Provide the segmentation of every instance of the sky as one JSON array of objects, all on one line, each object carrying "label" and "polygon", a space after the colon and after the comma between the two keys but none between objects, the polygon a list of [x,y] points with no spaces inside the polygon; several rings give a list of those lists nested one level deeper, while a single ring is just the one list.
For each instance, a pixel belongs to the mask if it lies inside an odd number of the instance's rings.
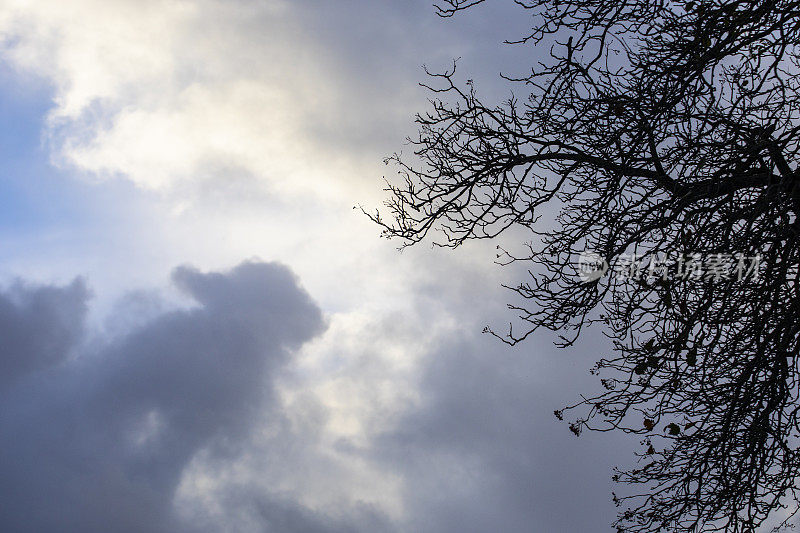
[{"label": "sky", "polygon": [[[459,69],[487,99],[500,100],[511,93],[498,74],[525,70],[541,49],[502,45],[531,25],[510,1],[495,0],[453,19],[438,19],[429,0],[151,0],[0,0],[0,360],[0,527],[3,531],[118,532],[609,532],[616,510],[611,503],[613,465],[630,466],[637,443],[609,434],[573,436],[552,412],[600,386],[587,372],[604,347],[598,332],[591,332],[572,349],[557,350],[546,333],[512,348],[481,332],[486,324],[501,328],[515,317],[505,307],[512,296],[500,286],[518,281],[525,272],[495,265],[495,243],[472,243],[453,251],[422,244],[401,252],[354,206],[379,207],[394,171],[382,159],[407,147],[403,138],[414,133],[413,115],[427,107],[423,66],[440,70],[459,58]],[[526,235],[504,236],[504,247],[523,246]]]}]

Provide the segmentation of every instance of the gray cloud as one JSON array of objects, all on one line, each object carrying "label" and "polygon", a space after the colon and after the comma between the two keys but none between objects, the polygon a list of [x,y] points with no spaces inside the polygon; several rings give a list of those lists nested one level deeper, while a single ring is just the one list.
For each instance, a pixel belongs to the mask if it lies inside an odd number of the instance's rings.
[{"label": "gray cloud", "polygon": [[579,393],[594,389],[598,384],[582,369],[591,366],[589,345],[600,346],[601,339],[588,339],[576,350],[564,352],[550,346],[541,335],[536,342],[510,349],[491,338],[467,334],[459,341],[451,339],[428,357],[420,392],[423,401],[418,408],[409,411],[397,427],[381,436],[374,450],[378,457],[404,473],[407,491],[405,495],[408,517],[403,530],[428,533],[543,532],[583,533],[593,531],[609,531],[616,511],[611,501],[611,466],[629,461],[632,442],[617,435],[584,434],[579,440],[570,434],[566,425],[555,420],[553,410],[575,400]]},{"label": "gray cloud", "polygon": [[[469,333],[478,330],[467,320],[461,340],[443,335],[425,356],[419,391],[420,402],[408,408],[395,425],[374,436],[369,447],[326,451],[319,438],[327,416],[322,405],[296,403],[293,414],[275,399],[275,383],[299,346],[325,330],[323,315],[287,268],[275,264],[245,263],[226,273],[204,273],[185,267],[174,270],[173,282],[197,303],[193,307],[159,313],[142,325],[133,320],[129,331],[104,342],[87,340],[84,330],[88,291],[81,280],[63,287],[35,287],[18,284],[0,295],[0,336],[9,341],[3,345],[0,432],[0,521],[3,531],[129,532],[206,531],[325,533],[411,531],[429,533],[504,531],[513,532],[578,532],[606,530],[615,512],[608,499],[610,466],[625,448],[619,438],[586,436],[576,440],[551,414],[594,381],[578,377],[591,361],[582,355],[573,365],[544,344],[512,351],[490,338]],[[277,476],[337,476],[342,472],[323,458],[332,451],[403,477],[403,516],[392,524],[380,508],[347,497],[347,481],[342,479],[342,508],[310,508],[295,494],[271,486],[270,470]],[[208,496],[221,511],[207,514],[199,500],[180,510],[176,499],[187,471],[201,463],[201,476],[224,479],[242,457],[252,457],[242,463],[264,472],[265,484],[246,477],[213,484]],[[442,296],[458,302],[449,290],[467,297],[455,280]],[[269,439],[252,439],[253,430],[269,428]]]},{"label": "gray cloud", "polygon": [[3,356],[0,360],[0,391],[4,390],[17,380],[32,372],[57,364],[65,358],[81,336],[81,326],[85,317],[87,290],[82,280],[75,280],[71,285],[64,287],[27,287],[19,282],[4,294],[0,294],[0,319]]},{"label": "gray cloud", "polygon": [[[177,531],[183,527],[174,516],[172,501],[183,471],[199,451],[219,457],[236,452],[260,411],[269,407],[273,393],[272,376],[301,344],[322,332],[325,326],[321,312],[285,266],[247,262],[226,273],[202,273],[186,267],[175,270],[173,281],[199,304],[195,307],[162,314],[134,331],[105,343],[81,343],[88,292],[80,280],[66,287],[15,287],[0,296],[0,330],[3,377],[0,435],[3,451],[0,467],[0,519],[3,531]],[[314,531],[305,526],[316,519],[296,504],[259,499],[262,514],[279,524],[276,531]]]}]

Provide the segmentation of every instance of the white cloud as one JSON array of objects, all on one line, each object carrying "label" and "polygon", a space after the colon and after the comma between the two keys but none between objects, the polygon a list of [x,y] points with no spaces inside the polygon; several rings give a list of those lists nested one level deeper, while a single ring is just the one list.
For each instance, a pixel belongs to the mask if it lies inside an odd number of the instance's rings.
[{"label": "white cloud", "polygon": [[199,1],[79,0],[70,2],[5,0],[0,6],[0,29],[5,57],[20,69],[34,72],[54,84],[55,105],[50,114],[50,136],[56,161],[75,167],[93,177],[121,176],[148,190],[171,191],[188,183],[225,180],[234,175],[262,182],[271,192],[312,194],[329,198],[350,193],[365,169],[357,154],[342,154],[339,146],[319,137],[336,133],[344,120],[342,100],[355,97],[332,52],[315,41],[309,29],[284,2]]}]

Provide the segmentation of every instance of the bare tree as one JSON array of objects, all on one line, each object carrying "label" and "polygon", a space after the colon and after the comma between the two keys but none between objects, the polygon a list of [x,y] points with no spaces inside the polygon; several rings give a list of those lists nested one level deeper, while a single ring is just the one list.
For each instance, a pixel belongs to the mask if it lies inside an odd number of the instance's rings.
[{"label": "bare tree", "polygon": [[[615,479],[632,487],[615,499],[621,509],[616,526],[619,531],[755,531],[769,519],[788,520],[798,506],[797,476],[800,471],[799,286],[800,176],[798,168],[800,1],[671,2],[654,0],[514,0],[533,17],[533,30],[510,44],[547,48],[550,57],[519,77],[508,77],[518,95],[498,104],[484,104],[471,81],[460,84],[454,70],[430,74],[431,110],[418,116],[419,135],[411,140],[415,157],[391,156],[402,180],[389,186],[388,216],[370,215],[390,236],[411,244],[427,239],[453,248],[470,239],[490,239],[515,226],[534,232],[524,254],[504,252],[508,262],[527,261],[532,276],[512,289],[529,303],[513,306],[524,327],[498,336],[516,344],[541,328],[560,332],[563,347],[573,344],[583,328],[598,323],[615,348],[592,369],[601,376],[602,392],[555,414],[574,413],[570,427],[578,435],[583,429],[624,431],[640,437],[639,468],[616,472]],[[585,275],[575,257],[589,249],[611,268],[605,275]],[[441,0],[436,9],[446,18],[485,0]],[[554,206],[559,213],[553,225],[538,221],[543,206]]]}]

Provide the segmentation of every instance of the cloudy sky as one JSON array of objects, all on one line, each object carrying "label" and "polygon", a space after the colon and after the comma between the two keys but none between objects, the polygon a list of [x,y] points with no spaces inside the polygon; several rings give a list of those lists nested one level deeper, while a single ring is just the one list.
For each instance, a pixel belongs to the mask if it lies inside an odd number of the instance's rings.
[{"label": "cloudy sky", "polygon": [[612,465],[629,464],[635,443],[608,435],[573,436],[551,413],[597,385],[586,372],[602,347],[596,335],[567,351],[556,350],[545,334],[513,349],[479,332],[487,323],[501,327],[511,319],[502,287],[522,274],[494,265],[494,243],[444,250],[422,246],[399,253],[354,206],[378,207],[393,170],[382,163],[414,131],[413,114],[426,109],[422,64],[436,71],[460,57],[459,67],[489,99],[508,95],[497,74],[524,68],[539,51],[500,44],[522,33],[529,24],[510,1],[497,0],[454,19],[438,19],[430,0],[0,0],[0,399],[0,527],[1,531],[118,532],[608,532],[616,511],[610,501]]}]

